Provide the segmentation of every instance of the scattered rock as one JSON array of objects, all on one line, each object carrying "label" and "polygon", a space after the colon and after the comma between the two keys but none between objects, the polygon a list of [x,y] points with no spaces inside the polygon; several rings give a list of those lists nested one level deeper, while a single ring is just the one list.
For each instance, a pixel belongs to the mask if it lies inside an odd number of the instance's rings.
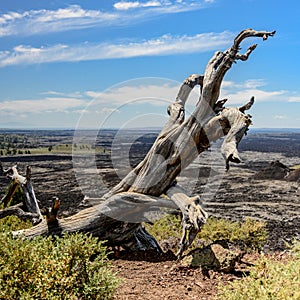
[{"label": "scattered rock", "polygon": [[230,247],[233,249],[229,249],[228,245],[222,245],[219,243],[215,243],[203,248],[197,248],[193,250],[187,255],[182,259],[182,265],[188,267],[199,267],[203,269],[209,269],[216,270],[224,272],[231,272],[235,269],[235,264],[240,260],[243,255],[242,251],[235,247]]},{"label": "scattered rock", "polygon": [[170,250],[167,251],[162,253],[159,253],[155,250],[148,250],[144,251],[138,250],[134,251],[124,250],[119,250],[115,248],[112,250],[114,251],[109,254],[109,258],[112,259],[121,259],[131,261],[141,261],[156,262],[175,261],[177,258],[175,254]]},{"label": "scattered rock", "polygon": [[294,169],[296,170],[292,170],[285,178],[285,180],[290,181],[300,182],[300,169]]},{"label": "scattered rock", "polygon": [[272,162],[268,165],[268,166],[257,173],[253,176],[257,179],[265,179],[278,180],[283,179],[290,173],[290,169],[279,161],[277,160]]}]

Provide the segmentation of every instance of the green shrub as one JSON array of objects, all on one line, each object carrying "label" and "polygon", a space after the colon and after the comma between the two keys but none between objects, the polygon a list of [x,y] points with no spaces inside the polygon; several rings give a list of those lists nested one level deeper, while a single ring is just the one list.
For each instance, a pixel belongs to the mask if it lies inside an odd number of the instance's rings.
[{"label": "green shrub", "polygon": [[32,223],[28,220],[27,221],[23,221],[16,216],[12,215],[13,216],[8,216],[2,219],[0,219],[0,234],[1,232],[5,232],[23,229],[32,227]]},{"label": "green shrub", "polygon": [[237,280],[224,287],[225,286],[219,288],[219,294],[218,299],[235,300],[243,300],[256,299],[265,300],[274,299],[278,300],[295,299],[300,299],[300,291],[299,287],[300,277],[300,242],[298,241],[292,249],[292,253],[288,259],[279,261],[274,257],[268,258],[261,256],[255,267],[251,268],[250,276],[244,278],[240,280]]},{"label": "green shrub", "polygon": [[110,299],[115,291],[119,281],[110,269],[105,247],[95,238],[80,234],[66,235],[62,238],[57,238],[49,237],[47,238],[39,237],[32,240],[20,239],[13,239],[9,233],[2,233],[0,236],[0,299],[50,299]]},{"label": "green shrub", "polygon": [[265,223],[250,218],[246,218],[244,222],[241,223],[232,221],[225,219],[209,218],[199,234],[198,237],[208,241],[224,240],[228,241],[232,243],[238,244],[245,250],[260,250],[266,242],[267,238],[267,231]]},{"label": "green shrub", "polygon": [[160,219],[156,221],[155,221],[153,225],[145,224],[145,227],[148,232],[155,237],[158,242],[162,241],[171,237],[180,237],[181,233],[181,217],[180,215],[166,214]]},{"label": "green shrub", "polygon": [[293,254],[294,255],[300,260],[300,241],[295,240],[292,246],[288,245],[290,246],[287,248],[291,248],[291,251]]},{"label": "green shrub", "polygon": [[[243,223],[236,222],[225,219],[209,218],[200,231],[194,243],[195,245],[204,244],[200,242],[202,241],[207,244],[220,240],[225,240],[237,244],[247,251],[254,250],[260,250],[266,242],[267,236],[266,223],[247,218]],[[157,221],[152,226],[148,225],[146,227],[147,231],[155,237],[159,243],[171,237],[179,239],[181,235],[181,219],[179,215],[166,215]]]}]

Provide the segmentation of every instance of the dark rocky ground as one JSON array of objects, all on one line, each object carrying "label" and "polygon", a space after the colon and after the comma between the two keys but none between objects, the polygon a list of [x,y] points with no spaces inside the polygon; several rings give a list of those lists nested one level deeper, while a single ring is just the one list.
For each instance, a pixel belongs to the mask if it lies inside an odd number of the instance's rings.
[{"label": "dark rocky ground", "polygon": [[[288,167],[300,164],[300,132],[278,132],[257,132],[243,140],[240,146],[241,164],[231,166],[229,172],[225,173],[225,166],[217,145],[204,154],[179,175],[178,182],[192,194],[199,193],[204,207],[211,216],[224,217],[234,220],[242,220],[247,217],[266,221],[269,231],[269,238],[265,248],[266,252],[275,252],[279,260],[284,256],[276,251],[285,249],[285,242],[290,242],[295,238],[300,239],[300,192],[299,181],[289,181],[282,177],[287,175],[288,170],[284,167],[277,169],[277,161]],[[105,131],[97,142],[108,150],[105,154],[98,155],[95,161],[91,155],[73,158],[69,155],[48,155],[0,157],[5,168],[17,163],[21,174],[28,163],[32,168],[32,179],[36,195],[42,207],[50,207],[53,195],[61,199],[60,217],[71,215],[93,203],[84,200],[84,195],[92,196],[101,196],[108,189],[116,184],[127,173],[129,169],[140,161],[151,145],[156,135],[156,133],[126,132],[116,144],[112,143],[115,132]],[[219,284],[226,284],[247,274],[249,266],[242,262],[236,265],[236,271],[228,274],[212,271],[205,274],[198,268],[184,268],[176,261],[173,254],[167,253],[159,258],[145,253],[115,257],[112,263],[114,269],[124,281],[118,289],[114,299],[215,299]],[[60,134],[48,132],[39,132],[37,139],[42,146],[49,146],[49,141],[59,143],[72,143],[72,137],[70,132]],[[8,182],[6,178],[0,176],[0,194],[3,195]],[[244,258],[243,261],[255,263],[258,253]],[[129,146],[126,142],[129,137],[136,142]],[[88,133],[82,136],[89,143]],[[114,151],[112,157],[108,154],[111,147]]]}]

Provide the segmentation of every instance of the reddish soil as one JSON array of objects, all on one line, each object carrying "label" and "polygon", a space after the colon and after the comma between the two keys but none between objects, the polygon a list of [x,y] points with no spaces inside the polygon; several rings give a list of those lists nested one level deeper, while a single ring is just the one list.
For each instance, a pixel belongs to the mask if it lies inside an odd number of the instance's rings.
[{"label": "reddish soil", "polygon": [[[198,268],[184,267],[177,261],[172,259],[171,255],[161,257],[160,261],[153,259],[153,254],[151,254],[151,259],[147,260],[145,256],[140,259],[136,260],[137,254],[127,258],[123,257],[112,260],[113,270],[124,280],[118,289],[114,299],[122,300],[139,299],[168,299],[172,300],[187,299],[216,299],[219,284],[224,285],[234,280],[242,277],[247,271],[248,266],[244,263],[237,264],[235,273],[227,274],[210,270],[205,272]],[[255,261],[257,255],[252,255],[244,258],[248,261]]]}]

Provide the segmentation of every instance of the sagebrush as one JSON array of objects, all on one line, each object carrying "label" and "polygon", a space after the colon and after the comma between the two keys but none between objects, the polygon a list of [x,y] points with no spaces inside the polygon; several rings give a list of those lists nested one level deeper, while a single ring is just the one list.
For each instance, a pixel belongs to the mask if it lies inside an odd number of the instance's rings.
[{"label": "sagebrush", "polygon": [[[210,217],[202,228],[194,242],[194,247],[201,245],[205,245],[217,241],[222,240],[237,244],[245,251],[258,251],[262,249],[267,239],[267,234],[266,223],[249,218],[247,218],[242,222],[233,221],[225,219]],[[146,230],[155,237],[157,241],[162,242],[168,239],[175,239],[179,241],[181,234],[181,215],[173,215],[167,214],[157,221],[152,225],[146,225]]]},{"label": "sagebrush", "polygon": [[282,300],[300,300],[300,241],[294,243],[290,254],[284,259],[278,260],[276,256],[267,257],[262,255],[251,270],[250,275],[220,288],[218,299],[223,300],[267,300],[271,299]]},{"label": "sagebrush", "polygon": [[119,280],[111,270],[107,256],[106,247],[95,238],[81,234],[66,235],[61,238],[55,237],[40,237],[30,240],[20,238],[16,239],[8,232],[1,232],[0,237],[0,299],[25,299],[23,300],[33,299],[110,299],[117,287]]}]

